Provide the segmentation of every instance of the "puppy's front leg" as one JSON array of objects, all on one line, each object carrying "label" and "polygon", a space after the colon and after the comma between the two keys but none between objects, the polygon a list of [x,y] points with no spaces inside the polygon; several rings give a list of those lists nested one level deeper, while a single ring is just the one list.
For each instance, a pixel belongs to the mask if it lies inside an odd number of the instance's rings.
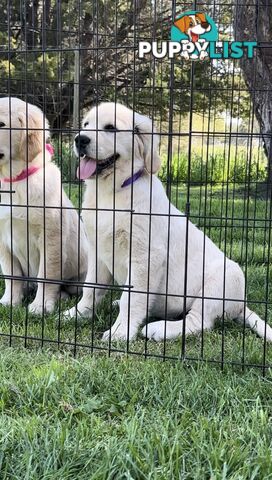
[{"label": "puppy's front leg", "polygon": [[[65,311],[63,315],[68,318],[75,317],[77,313],[81,316],[89,318],[92,318],[94,308],[100,301],[107,292],[107,289],[96,288],[85,286],[87,287],[83,287],[83,295],[79,303],[74,307],[69,310]],[[112,277],[106,265],[99,259],[95,260],[92,251],[90,251],[88,257],[88,269],[86,278],[85,283],[93,284],[97,283],[105,286],[111,284],[112,280]]]},{"label": "puppy's front leg", "polygon": [[[126,285],[129,285],[129,280],[133,287],[130,293],[126,291],[122,294],[119,305],[120,309],[119,314],[111,329],[103,333],[103,340],[107,340],[111,337],[112,340],[124,340],[128,339],[131,340],[135,338],[139,327],[143,322],[146,317],[147,311],[147,295],[143,292],[147,291],[147,285],[145,285],[145,279],[147,279],[147,273],[145,267],[148,262],[142,262],[139,258],[138,261],[132,262],[131,267],[131,278],[128,277],[126,281]],[[133,293],[133,288],[137,291],[141,291],[144,293]]]},{"label": "puppy's front leg", "polygon": [[[46,237],[46,247],[44,250],[44,239],[41,239],[40,260],[38,274],[38,279],[44,279],[61,280],[61,273],[60,236],[55,230],[50,236],[50,230]],[[38,282],[37,292],[34,301],[29,306],[29,311],[36,314],[49,313],[53,311],[59,296],[60,285],[56,283]]]},{"label": "puppy's front leg", "polygon": [[[24,282],[16,280],[5,279],[5,292],[3,296],[0,300],[0,304],[5,305],[18,305],[22,302]],[[23,275],[22,270],[20,264],[18,260],[15,256],[11,254],[10,250],[5,245],[1,245],[0,250],[0,263],[3,275],[7,275],[9,276],[14,275],[19,277]]]}]

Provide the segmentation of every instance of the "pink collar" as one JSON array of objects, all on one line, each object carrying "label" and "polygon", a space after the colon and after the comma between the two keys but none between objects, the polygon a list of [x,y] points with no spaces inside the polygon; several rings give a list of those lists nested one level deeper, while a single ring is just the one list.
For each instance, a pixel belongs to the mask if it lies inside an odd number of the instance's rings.
[{"label": "pink collar", "polygon": [[[33,165],[25,169],[19,174],[15,177],[11,178],[6,178],[2,179],[3,182],[12,183],[18,182],[24,180],[30,176],[36,173],[42,167]],[[46,144],[45,147],[48,152],[51,156],[54,154],[54,149],[52,145],[50,144]]]}]

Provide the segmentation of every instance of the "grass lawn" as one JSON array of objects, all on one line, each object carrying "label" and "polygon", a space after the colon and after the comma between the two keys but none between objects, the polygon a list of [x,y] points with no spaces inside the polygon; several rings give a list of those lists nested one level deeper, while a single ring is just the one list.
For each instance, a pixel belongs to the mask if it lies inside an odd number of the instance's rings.
[{"label": "grass lawn", "polygon": [[[157,344],[138,339],[128,346],[121,342],[111,346],[111,358],[108,358],[109,346],[101,343],[101,334],[117,316],[118,308],[112,307],[110,293],[100,307],[95,322],[73,322],[59,325],[55,315],[39,319],[28,314],[26,307],[12,309],[0,307],[1,352],[0,367],[1,442],[0,455],[0,479],[95,479],[219,479],[272,479],[271,433],[271,396],[272,378],[268,369],[266,379],[261,378],[259,370],[228,365],[228,362],[261,365],[272,365],[272,349],[250,331],[232,322],[218,323],[216,330],[186,339],[186,362],[180,363],[181,340]],[[190,197],[192,221],[197,224],[230,256],[241,264],[246,274],[250,307],[271,323],[271,274],[269,254],[269,206],[266,201],[249,197],[240,187],[192,187]],[[180,187],[172,190],[172,200],[183,210],[186,200],[186,188]],[[164,353],[178,361],[162,362],[155,357]],[[222,347],[225,365],[223,373],[213,360],[222,361]],[[128,358],[120,352],[135,353]],[[144,362],[143,356],[155,356]],[[200,362],[201,358],[212,363]],[[76,201],[75,190],[72,197]]]},{"label": "grass lawn", "polygon": [[202,364],[196,368],[183,364],[163,363],[152,360],[92,358],[86,354],[77,359],[49,351],[39,353],[27,350],[3,349],[0,355],[1,424],[0,479],[36,480],[45,479],[63,480],[70,479],[102,480],[115,479],[188,479],[197,480],[226,479],[247,480],[272,478],[272,467],[271,380],[263,379],[251,370],[241,375],[229,369],[222,373],[217,367]]}]

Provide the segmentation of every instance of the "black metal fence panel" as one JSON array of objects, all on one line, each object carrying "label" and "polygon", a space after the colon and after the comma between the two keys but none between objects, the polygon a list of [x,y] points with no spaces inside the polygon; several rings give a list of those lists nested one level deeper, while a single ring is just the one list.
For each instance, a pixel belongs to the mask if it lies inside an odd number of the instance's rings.
[{"label": "black metal fence panel", "polygon": [[272,51],[271,40],[272,4],[264,1],[182,2],[135,0],[104,1],[64,0],[1,2],[0,36],[0,333],[2,345],[69,349],[75,355],[80,353],[116,355],[125,354],[164,359],[197,361],[258,367],[265,373],[272,363],[271,276],[271,167]]}]

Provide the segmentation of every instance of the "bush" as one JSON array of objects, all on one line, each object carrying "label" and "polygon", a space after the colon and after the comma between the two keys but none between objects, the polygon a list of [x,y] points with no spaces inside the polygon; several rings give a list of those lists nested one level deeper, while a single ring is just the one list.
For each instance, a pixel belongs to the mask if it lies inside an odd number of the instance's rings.
[{"label": "bush", "polygon": [[[252,149],[252,153],[250,161],[248,152],[245,147],[231,147],[229,152],[227,148],[217,146],[211,149],[211,153],[207,150],[202,152],[200,148],[192,150],[190,170],[190,182],[198,184],[212,183],[231,182],[244,183],[258,181],[264,181],[266,177],[266,169],[267,163],[266,158],[263,152],[256,148]],[[173,155],[170,168],[170,178],[173,183],[180,183],[188,181],[188,153],[183,151]],[[159,176],[162,181],[167,181],[167,154],[162,154],[162,165]]]}]

